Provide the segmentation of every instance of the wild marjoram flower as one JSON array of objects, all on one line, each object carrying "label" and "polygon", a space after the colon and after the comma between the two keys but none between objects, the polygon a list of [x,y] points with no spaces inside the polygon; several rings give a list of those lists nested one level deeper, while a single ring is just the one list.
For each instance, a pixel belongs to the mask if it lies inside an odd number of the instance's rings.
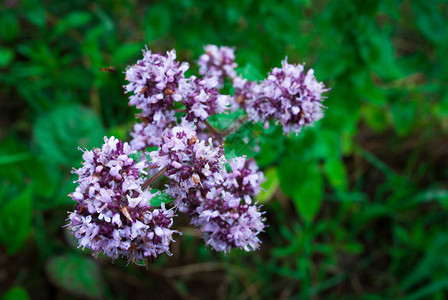
[{"label": "wild marjoram flower", "polygon": [[283,130],[286,133],[292,132],[299,133],[304,125],[309,125],[317,121],[323,117],[322,104],[322,93],[329,90],[324,87],[323,82],[318,82],[314,76],[314,71],[312,68],[305,73],[303,65],[293,65],[288,63],[286,58],[282,63],[282,68],[274,68],[267,78],[258,85],[252,88],[252,98],[249,98],[246,103],[246,111],[253,122],[267,122],[272,119],[282,124]]},{"label": "wild marjoram flower", "polygon": [[222,147],[214,147],[211,137],[208,142],[199,140],[192,124],[186,122],[181,126],[175,127],[162,138],[162,142],[159,149],[150,153],[151,162],[156,165],[161,169],[166,168],[166,176],[171,179],[170,183],[166,191],[169,195],[176,199],[176,206],[182,212],[188,213],[191,216],[195,215],[195,211],[201,200],[213,186],[218,185],[223,181],[224,167],[225,159]]},{"label": "wild marjoram flower", "polygon": [[165,169],[167,177],[172,179],[166,192],[177,199],[176,205],[180,211],[188,213],[192,220],[192,224],[200,227],[207,245],[211,245],[216,251],[228,252],[232,248],[241,248],[248,251],[257,249],[260,243],[257,236],[264,228],[262,215],[256,205],[252,205],[251,197],[259,192],[263,176],[253,162],[245,166],[246,158],[242,157],[231,160],[230,165],[233,172],[226,172],[224,166],[225,160],[222,147],[214,147],[211,137],[207,143],[198,139],[194,130],[190,124],[175,127],[163,137],[163,141],[159,150],[150,153],[152,163],[158,165],[160,169]]},{"label": "wild marjoram flower", "polygon": [[[312,69],[305,73],[303,65],[293,65],[284,60],[281,68],[274,68],[265,80],[260,82],[249,81],[236,74],[235,54],[233,48],[208,45],[198,61],[202,77],[184,78],[189,64],[176,62],[175,49],[163,55],[143,50],[143,58],[126,70],[126,79],[130,82],[124,87],[126,92],[132,92],[129,103],[141,111],[137,116],[142,121],[134,125],[130,145],[112,137],[106,138],[102,148],[84,151],[82,168],[72,171],[79,176],[76,191],[69,195],[77,203],[73,212],[69,212],[68,227],[79,241],[79,247],[92,248],[94,256],[102,252],[114,259],[125,255],[131,263],[156,259],[159,254],[168,253],[173,234],[179,232],[172,229],[174,210],[188,214],[192,224],[201,230],[205,243],[217,251],[229,252],[233,247],[251,251],[258,249],[261,243],[258,235],[263,231],[265,219],[255,198],[261,190],[260,186],[264,179],[255,161],[244,156],[226,159],[223,147],[228,133],[215,129],[208,121],[210,116],[229,111],[240,110],[248,115],[234,123],[239,124],[246,120],[268,124],[271,119],[282,125],[284,133],[299,132],[303,126],[312,124],[323,116],[322,93],[327,91],[322,83],[317,82]],[[166,209],[164,203],[156,207],[151,206],[151,201],[163,192],[173,198],[173,209]],[[232,97],[220,93],[226,78],[230,79],[235,91]],[[151,186],[161,176],[167,177],[168,181],[162,191],[154,191]],[[150,155],[140,155],[140,161],[136,162],[130,155],[137,151]],[[148,147],[159,147],[152,153]],[[147,171],[155,174],[148,179]]]},{"label": "wild marjoram flower", "polygon": [[208,45],[204,47],[205,54],[201,55],[198,61],[199,68],[199,74],[204,75],[210,74],[209,75],[218,78],[219,86],[222,87],[226,78],[232,78],[236,77],[236,73],[235,69],[238,65],[235,62],[235,58],[234,49],[229,47],[221,46],[223,47],[218,47],[215,45]]},{"label": "wild marjoram flower", "polygon": [[140,117],[144,118],[148,123],[157,122],[167,118],[166,114],[174,107],[174,103],[182,100],[182,96],[179,91],[179,81],[184,78],[184,73],[189,69],[189,64],[185,62],[181,64],[175,60],[176,56],[175,50],[168,52],[166,56],[159,54],[154,54],[148,50],[143,52],[143,59],[137,61],[137,63],[126,70],[126,79],[130,82],[125,87],[125,91],[134,93],[130,98],[129,104],[133,105],[142,110]]},{"label": "wild marjoram flower", "polygon": [[257,204],[253,202],[252,197],[256,196],[260,191],[260,185],[264,180],[262,172],[258,172],[258,168],[253,160],[247,161],[244,156],[235,158],[230,161],[231,171],[225,172],[222,184],[214,187],[207,193],[206,197],[200,204],[196,210],[197,215],[192,218],[192,223],[197,226],[201,227],[206,245],[210,245],[217,251],[229,252],[233,248],[240,248],[246,251],[252,251],[258,249],[261,242],[257,236],[264,228],[264,220]]},{"label": "wild marjoram flower", "polygon": [[69,196],[77,202],[74,212],[69,212],[69,222],[68,227],[79,241],[79,246],[92,249],[96,255],[102,252],[114,259],[124,255],[132,262],[146,261],[154,259],[161,253],[169,253],[169,244],[173,240],[172,235],[177,231],[169,229],[173,223],[174,213],[172,209],[168,210],[163,205],[159,208],[152,208],[149,201],[156,195],[150,192],[142,190],[141,186],[145,180],[142,176],[147,163],[143,161],[136,163],[129,155],[134,153],[128,144],[112,137],[109,139],[105,138],[101,149],[96,148],[91,151],[85,151],[83,155],[84,162],[82,167],[72,171],[79,176],[77,182],[79,187]]},{"label": "wild marjoram flower", "polygon": [[183,97],[182,103],[186,106],[186,119],[191,122],[198,120],[204,121],[211,115],[225,112],[228,108],[230,101],[230,96],[226,95],[222,95],[217,91],[218,81],[216,77],[211,77],[207,76],[201,79],[193,76],[187,80],[182,80],[180,84]]}]

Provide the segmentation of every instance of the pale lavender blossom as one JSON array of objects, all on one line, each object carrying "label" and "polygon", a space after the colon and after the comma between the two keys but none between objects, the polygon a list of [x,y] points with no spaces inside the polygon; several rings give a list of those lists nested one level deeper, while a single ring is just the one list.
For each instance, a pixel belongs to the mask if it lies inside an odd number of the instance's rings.
[{"label": "pale lavender blossom", "polygon": [[169,245],[173,240],[172,236],[176,231],[170,229],[173,222],[174,210],[166,210],[163,204],[161,208],[151,207],[150,200],[156,195],[141,188],[145,180],[142,176],[147,165],[146,161],[136,162],[129,155],[135,153],[128,144],[112,137],[108,140],[105,136],[102,148],[95,148],[91,151],[85,150],[83,156],[84,161],[81,168],[72,171],[78,176],[76,191],[69,195],[77,203],[73,212],[69,212],[67,227],[73,232],[79,243],[79,247],[92,249],[95,256],[102,252],[114,259],[124,255],[129,261],[137,263],[141,261],[153,260],[161,253],[169,253]]},{"label": "pale lavender blossom", "polygon": [[235,90],[234,94],[231,98],[231,110],[234,111],[240,108],[246,108],[246,100],[254,98],[254,93],[256,93],[257,83],[253,81],[248,80],[238,76],[234,78],[232,84]]},{"label": "pale lavender blossom", "polygon": [[174,108],[174,103],[182,100],[182,96],[179,91],[179,81],[184,78],[184,73],[188,70],[189,66],[186,62],[180,63],[176,61],[176,54],[175,50],[167,52],[166,56],[159,54],[154,54],[147,50],[143,52],[143,59],[138,60],[136,64],[127,68],[126,73],[126,79],[130,82],[124,87],[126,92],[134,92],[130,97],[129,105],[133,105],[142,110],[140,117],[147,119],[147,123],[157,122],[166,118],[166,113],[170,110]]},{"label": "pale lavender blossom", "polygon": [[282,63],[282,68],[274,68],[267,78],[258,86],[253,98],[248,101],[246,110],[250,118],[254,121],[268,122],[269,120],[273,119],[282,124],[284,133],[294,132],[299,133],[303,126],[312,124],[323,117],[322,93],[328,91],[322,82],[318,82],[314,76],[314,72],[312,68],[305,73],[303,65],[297,65],[289,64],[286,58]]},{"label": "pale lavender blossom", "polygon": [[257,204],[250,205],[243,203],[232,193],[219,189],[212,189],[207,194],[206,198],[196,210],[197,214],[192,220],[193,225],[200,227],[205,243],[220,252],[228,252],[233,248],[239,248],[248,251],[253,251],[258,249],[261,243],[258,235],[264,228],[264,220]]},{"label": "pale lavender blossom", "polygon": [[246,159],[246,156],[242,156],[231,159],[229,162],[231,170],[227,172],[224,177],[223,185],[226,191],[232,193],[235,197],[243,199],[246,204],[252,204],[252,197],[257,196],[261,189],[261,184],[264,180],[263,172],[260,172],[257,165],[253,159],[249,160]]},{"label": "pale lavender blossom", "polygon": [[217,90],[218,82],[216,77],[212,77],[206,76],[202,78],[197,78],[196,76],[192,76],[188,79],[181,80],[180,87],[180,91],[184,97],[182,103],[186,108],[186,119],[191,122],[198,120],[204,121],[211,115],[225,112],[228,108],[230,101],[230,96],[226,95],[221,95]]},{"label": "pale lavender blossom", "polygon": [[161,145],[159,150],[150,152],[151,162],[159,167],[159,170],[166,168],[165,175],[171,179],[169,186],[166,192],[173,197],[177,199],[176,205],[181,212],[195,213],[193,212],[201,200],[201,195],[205,195],[210,188],[222,182],[224,169],[223,165],[226,161],[221,147],[214,147],[211,138],[206,142],[198,138],[193,125],[185,121],[181,126],[174,127],[163,136]]},{"label": "pale lavender blossom", "polygon": [[162,141],[162,137],[166,130],[169,130],[169,128],[174,127],[178,120],[174,116],[174,111],[165,113],[165,119],[157,122],[151,123],[135,123],[133,129],[130,133],[132,139],[130,143],[132,149],[138,151],[144,150],[148,147],[159,147]]},{"label": "pale lavender blossom", "polygon": [[235,61],[234,49],[229,47],[223,46],[219,47],[215,45],[208,45],[204,47],[205,54],[201,55],[198,61],[199,68],[199,74],[204,75],[208,74],[218,78],[219,83],[219,87],[222,87],[226,77],[232,79],[236,77],[235,69],[238,65]]}]

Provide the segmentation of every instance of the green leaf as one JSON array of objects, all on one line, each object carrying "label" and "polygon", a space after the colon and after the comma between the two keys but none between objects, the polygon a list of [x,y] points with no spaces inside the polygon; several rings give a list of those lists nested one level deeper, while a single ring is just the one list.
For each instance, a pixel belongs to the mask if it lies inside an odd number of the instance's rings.
[{"label": "green leaf", "polygon": [[337,77],[343,73],[349,66],[349,60],[345,59],[341,59],[341,56],[344,55],[339,49],[336,51],[333,50],[323,51],[318,60],[313,68],[314,68],[316,76],[320,80],[328,80],[333,79]]},{"label": "green leaf", "polygon": [[20,195],[6,203],[0,210],[0,242],[6,246],[8,254],[14,254],[22,245],[31,230],[32,212],[32,192],[33,188],[30,184]]},{"label": "green leaf", "polygon": [[141,55],[142,44],[140,43],[133,43],[131,44],[124,44],[118,47],[116,51],[113,53],[112,60],[112,64],[115,65],[122,65],[128,62],[132,59],[134,60]]},{"label": "green leaf", "polygon": [[25,152],[21,153],[13,154],[5,156],[0,156],[0,165],[9,164],[10,164],[22,161],[27,160],[33,157],[31,153],[27,152]]},{"label": "green leaf", "polygon": [[261,184],[262,190],[259,195],[258,194],[257,200],[259,203],[263,203],[267,202],[272,199],[279,186],[280,182],[278,175],[277,168],[273,167],[271,168],[270,168],[264,172],[264,176],[266,180]]},{"label": "green leaf", "polygon": [[5,67],[6,67],[13,61],[14,57],[14,51],[10,49],[2,48],[0,46],[0,68]]},{"label": "green leaf", "polygon": [[[285,150],[285,144],[286,136],[284,135],[280,126],[271,126],[268,130],[264,130],[259,138],[260,142],[259,144],[260,150],[256,155],[256,160],[260,167],[268,166],[277,161],[283,154]],[[272,130],[274,132],[268,132]]]},{"label": "green leaf", "polygon": [[90,298],[99,298],[102,294],[102,280],[99,268],[97,266],[92,259],[82,257],[75,255],[64,255],[62,256],[57,256],[50,259],[47,263],[46,270],[52,282],[61,288],[78,296]]},{"label": "green leaf", "polygon": [[388,116],[385,110],[373,105],[366,105],[362,108],[362,112],[364,119],[369,126],[371,128],[376,131],[380,133],[385,131],[389,126],[389,124],[387,116]]},{"label": "green leaf", "polygon": [[393,120],[394,126],[399,136],[405,136],[411,134],[413,129],[416,118],[417,110],[417,101],[407,101],[401,100],[393,103],[391,109]]},{"label": "green leaf", "polygon": [[170,17],[171,13],[169,9],[165,6],[159,3],[151,5],[145,17],[146,22],[144,28],[146,35],[146,41],[151,42],[160,38],[169,30],[170,26]]},{"label": "green leaf", "polygon": [[429,298],[438,299],[435,295],[436,292],[441,291],[446,291],[448,288],[448,279],[439,279],[439,280],[431,282],[418,289],[418,290],[406,297],[407,300],[424,299],[428,299],[429,296],[433,296]]},{"label": "green leaf", "polygon": [[266,76],[264,76],[260,70],[253,64],[251,63],[247,63],[242,69],[238,68],[236,69],[237,73],[241,73],[243,78],[248,80],[251,81],[263,80]]},{"label": "green leaf", "polygon": [[347,178],[347,172],[345,168],[345,166],[341,160],[337,158],[326,159],[324,166],[324,169],[327,177],[331,185],[337,190],[341,191],[346,192],[348,187]]},{"label": "green leaf", "polygon": [[278,170],[280,179],[280,185],[286,194],[292,197],[298,214],[307,222],[311,222],[317,214],[321,206],[323,194],[323,179],[317,164],[312,162],[306,161],[294,160],[287,157],[280,163]]},{"label": "green leaf", "polygon": [[19,32],[19,24],[17,15],[16,15],[12,13],[6,13],[0,15],[0,36],[2,41],[14,41],[17,36]]},{"label": "green leaf", "polygon": [[361,55],[365,61],[377,74],[383,78],[390,80],[398,79],[402,76],[402,72],[398,67],[394,55],[394,49],[389,37],[389,36],[383,33],[374,31],[370,34],[368,39],[365,44],[361,44],[360,51]]},{"label": "green leaf", "polygon": [[[160,207],[162,203],[164,203],[166,204],[176,200],[164,192],[161,192],[161,193],[152,198],[150,202],[151,206],[156,207]],[[154,193],[158,191],[157,189],[154,189],[150,191],[153,193]]]},{"label": "green leaf", "polygon": [[445,272],[447,264],[446,258],[446,254],[448,250],[448,235],[444,233],[440,233],[431,241],[429,245],[425,245],[425,251],[424,255],[417,264],[412,271],[407,273],[405,278],[400,283],[400,288],[403,290],[407,290],[413,288],[417,284],[422,281],[426,279],[431,277],[437,270],[442,268]]},{"label": "green leaf", "polygon": [[93,16],[89,13],[84,11],[74,11],[76,12],[72,12],[63,18],[57,25],[55,29],[55,36],[60,36],[66,32],[67,30],[77,28],[85,25],[91,21],[92,17]]},{"label": "green leaf", "polygon": [[435,44],[441,43],[446,40],[447,36],[447,28],[446,16],[437,4],[432,2],[421,0],[416,1],[411,1],[412,5],[415,12],[419,17],[415,19],[416,23],[415,24],[421,33],[430,41]]},{"label": "green leaf", "polygon": [[225,141],[225,149],[226,157],[229,158],[245,155],[249,158],[254,156],[256,152],[255,152],[254,148],[256,145],[256,138],[255,131],[258,126],[250,123],[245,123],[233,134],[228,135]]},{"label": "green leaf", "polygon": [[78,106],[62,106],[56,108],[46,115],[41,116],[36,123],[34,127],[34,140],[40,150],[41,156],[47,163],[56,165],[60,164],[68,166],[74,166],[76,162],[81,160],[82,153],[78,149],[78,147],[90,149],[95,146],[99,147],[105,134],[105,131],[101,122],[97,115],[92,110]]},{"label": "green leaf", "polygon": [[25,14],[28,20],[29,21],[33,24],[37,26],[41,27],[45,25],[46,18],[46,14],[45,9],[42,4],[38,1],[26,1],[25,3],[26,5]]},{"label": "green leaf", "polygon": [[27,292],[23,287],[20,286],[16,286],[11,288],[2,296],[1,300],[29,300],[30,298]]}]

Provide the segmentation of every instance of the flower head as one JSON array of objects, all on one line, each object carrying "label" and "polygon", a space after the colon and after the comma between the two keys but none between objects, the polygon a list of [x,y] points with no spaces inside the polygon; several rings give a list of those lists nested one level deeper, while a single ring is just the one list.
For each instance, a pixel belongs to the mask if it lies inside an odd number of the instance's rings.
[{"label": "flower head", "polygon": [[211,138],[207,143],[198,139],[196,132],[191,124],[184,122],[184,124],[173,128],[163,136],[161,145],[159,150],[151,152],[150,156],[154,164],[158,165],[160,169],[166,168],[166,176],[171,179],[170,186],[166,192],[177,199],[177,205],[180,211],[185,212],[192,212],[200,200],[200,195],[205,195],[208,190],[213,186],[222,182],[223,178],[223,165],[225,161],[222,148],[213,146]]},{"label": "flower head", "polygon": [[288,63],[286,58],[282,63],[282,67],[273,69],[266,80],[262,82],[253,98],[249,101],[247,109],[248,114],[253,121],[261,121],[265,122],[271,119],[275,119],[283,125],[283,130],[286,134],[291,131],[298,133],[303,126],[312,124],[323,116],[322,107],[322,93],[327,91],[322,82],[318,82],[314,76],[314,72],[311,68],[305,74],[303,65],[293,65]]},{"label": "flower head", "polygon": [[130,143],[132,149],[138,151],[146,149],[148,147],[158,147],[161,143],[164,132],[175,125],[177,120],[174,116],[174,111],[165,113],[165,119],[157,122],[151,123],[138,123],[134,124],[133,131],[130,132],[132,139]]},{"label": "flower head", "polygon": [[74,171],[79,177],[77,181],[78,185],[75,191],[69,196],[77,203],[73,212],[69,212],[69,222],[68,227],[79,241],[79,246],[92,249],[96,255],[102,252],[114,259],[124,255],[132,262],[144,261],[155,258],[163,252],[169,253],[169,245],[172,240],[172,235],[175,231],[170,229],[173,222],[172,218],[174,214],[172,210],[166,210],[164,206],[157,208],[151,207],[150,200],[156,195],[141,189],[144,179],[140,175],[145,173],[144,169],[147,165],[144,161],[137,163],[128,155],[135,153],[128,144],[112,137],[109,139],[104,137],[105,142],[101,149],[95,148],[91,151],[85,151],[83,155],[84,162],[82,167]]},{"label": "flower head", "polygon": [[197,215],[192,220],[193,224],[200,227],[206,244],[211,246],[217,251],[229,252],[233,248],[239,248],[248,251],[257,250],[261,242],[257,236],[264,228],[264,220],[258,206],[241,203],[240,199],[233,194],[223,190],[217,189],[212,189],[207,195],[205,200],[197,209]]},{"label": "flower head", "polygon": [[262,172],[258,171],[258,167],[254,160],[247,160],[245,156],[232,158],[229,163],[232,171],[226,172],[224,179],[223,185],[226,190],[231,193],[236,197],[244,200],[245,204],[252,204],[252,197],[258,195],[261,189],[261,184],[264,180],[264,176]]},{"label": "flower head", "polygon": [[143,52],[143,59],[137,61],[135,65],[129,67],[126,71],[126,80],[130,81],[125,87],[125,92],[134,92],[130,97],[129,105],[133,105],[142,110],[141,117],[146,118],[148,122],[164,120],[166,112],[173,108],[174,104],[183,98],[179,91],[179,81],[184,78],[184,74],[189,67],[188,63],[179,64],[176,60],[176,54],[175,50],[167,52],[166,56],[159,54],[154,54],[148,50]]},{"label": "flower head", "polygon": [[218,47],[215,45],[208,45],[204,47],[206,53],[200,56],[198,63],[199,67],[200,65],[199,74],[204,75],[209,74],[218,78],[219,86],[222,87],[226,77],[231,78],[237,77],[236,76],[235,68],[237,67],[237,63],[235,61],[234,49],[229,47],[224,46]]},{"label": "flower head", "polygon": [[198,120],[204,121],[211,115],[225,112],[227,109],[231,98],[227,95],[222,95],[218,93],[217,88],[218,82],[216,77],[211,77],[207,76],[201,79],[193,76],[191,78],[183,80],[181,83],[181,91],[184,96],[184,100],[182,102],[186,107],[186,113],[187,111],[186,119],[191,122]]},{"label": "flower head", "polygon": [[252,81],[248,81],[248,80],[238,76],[233,79],[233,86],[235,90],[234,94],[231,98],[231,106],[232,112],[239,108],[246,108],[246,100],[254,98],[253,97],[257,87],[257,83]]}]

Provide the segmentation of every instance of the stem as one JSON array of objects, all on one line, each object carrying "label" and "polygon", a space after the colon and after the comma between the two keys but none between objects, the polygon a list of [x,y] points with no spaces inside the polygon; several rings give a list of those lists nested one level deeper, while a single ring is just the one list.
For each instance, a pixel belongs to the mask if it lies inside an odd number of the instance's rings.
[{"label": "stem", "polygon": [[142,186],[142,190],[144,190],[146,189],[161,176],[165,173],[167,167],[166,167],[159,171],[146,181],[144,182]]},{"label": "stem", "polygon": [[235,121],[236,125],[228,129],[223,132],[222,131],[222,136],[226,137],[234,132],[238,130],[241,125],[247,121],[250,118],[246,115],[242,117],[242,118]]},{"label": "stem", "polygon": [[206,120],[203,121],[206,126],[208,130],[210,130],[213,135],[219,140],[221,144],[224,144],[224,141],[222,136],[210,123]]}]

